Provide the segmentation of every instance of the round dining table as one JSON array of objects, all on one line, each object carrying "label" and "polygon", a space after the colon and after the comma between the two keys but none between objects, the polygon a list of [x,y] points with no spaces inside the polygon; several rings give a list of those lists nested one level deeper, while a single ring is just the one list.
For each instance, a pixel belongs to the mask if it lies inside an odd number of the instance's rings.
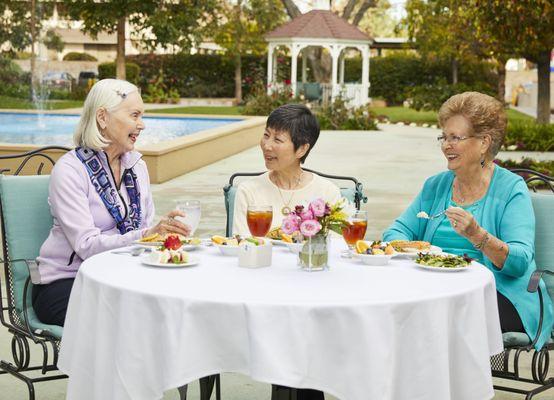
[{"label": "round dining table", "polygon": [[405,399],[444,400],[468,400],[489,399],[494,396],[489,357],[503,350],[494,277],[486,267],[474,262],[465,270],[453,272],[424,270],[408,258],[394,258],[385,266],[368,266],[355,259],[341,258],[344,241],[336,239],[330,243],[329,271],[307,272],[300,269],[296,256],[285,247],[273,246],[271,267],[253,269],[239,267],[237,257],[222,255],[216,247],[203,246],[189,253],[200,261],[196,266],[163,268],[145,265],[146,255],[136,257],[106,252],[87,259],[79,269],[71,294],[64,330],[58,368],[69,375],[67,400],[147,400],[162,399],[164,391],[181,386],[204,376],[227,372],[243,373],[255,380],[292,387],[318,389],[344,400],[401,400]]}]

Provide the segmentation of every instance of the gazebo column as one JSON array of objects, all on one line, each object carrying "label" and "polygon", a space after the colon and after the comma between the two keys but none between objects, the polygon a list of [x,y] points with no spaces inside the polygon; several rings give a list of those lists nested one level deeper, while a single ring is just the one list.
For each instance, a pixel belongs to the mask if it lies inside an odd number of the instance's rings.
[{"label": "gazebo column", "polygon": [[267,71],[267,93],[271,95],[273,79],[273,74],[274,54],[275,46],[271,44],[270,43],[268,50]]},{"label": "gazebo column", "polygon": [[305,48],[301,51],[302,59],[302,83],[306,83],[307,77],[307,48]]},{"label": "gazebo column", "polygon": [[369,99],[368,90],[369,92],[369,63],[370,55],[369,46],[364,46],[361,48],[362,56],[362,95],[361,99],[364,105],[368,103]]},{"label": "gazebo column", "polygon": [[296,94],[297,80],[297,59],[301,49],[299,45],[294,43],[291,47],[291,80],[290,78],[292,92],[295,96]]},{"label": "gazebo column", "polygon": [[331,81],[332,87],[332,101],[334,101],[336,97],[340,94],[340,88],[337,81],[338,73],[338,64],[340,53],[342,48],[338,46],[331,46],[330,51],[331,49],[332,65],[332,77]]},{"label": "gazebo column", "polygon": [[339,80],[341,85],[345,84],[344,83],[345,67],[345,57],[344,52],[341,52],[340,59],[340,69]]}]

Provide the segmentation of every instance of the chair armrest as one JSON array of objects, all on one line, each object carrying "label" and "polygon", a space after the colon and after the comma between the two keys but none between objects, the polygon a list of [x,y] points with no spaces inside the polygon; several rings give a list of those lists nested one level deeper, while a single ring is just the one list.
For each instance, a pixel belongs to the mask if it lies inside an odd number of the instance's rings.
[{"label": "chair armrest", "polygon": [[547,270],[538,270],[534,271],[530,278],[527,289],[528,292],[533,293],[537,291],[539,284],[541,278],[543,274],[547,274],[554,275],[554,272]]}]

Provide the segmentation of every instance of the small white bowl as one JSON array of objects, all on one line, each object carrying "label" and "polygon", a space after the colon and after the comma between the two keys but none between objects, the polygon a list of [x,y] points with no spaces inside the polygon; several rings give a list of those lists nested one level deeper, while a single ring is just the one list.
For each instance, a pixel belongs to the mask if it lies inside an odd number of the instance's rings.
[{"label": "small white bowl", "polygon": [[359,254],[355,253],[352,255],[356,258],[359,258],[364,264],[372,266],[380,266],[387,265],[392,257],[394,257],[394,253],[393,255],[377,255]]},{"label": "small white bowl", "polygon": [[222,245],[214,244],[214,246],[218,248],[222,255],[229,256],[238,256],[239,248],[239,246],[235,245]]},{"label": "small white bowl", "polygon": [[287,242],[285,243],[290,252],[297,254],[301,251],[305,243],[289,243]]}]

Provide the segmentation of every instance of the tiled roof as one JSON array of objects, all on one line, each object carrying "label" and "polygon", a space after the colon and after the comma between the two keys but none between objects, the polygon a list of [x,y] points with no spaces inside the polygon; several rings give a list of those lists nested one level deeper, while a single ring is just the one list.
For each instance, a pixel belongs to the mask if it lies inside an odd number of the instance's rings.
[{"label": "tiled roof", "polygon": [[316,38],[362,40],[369,41],[371,38],[355,26],[328,10],[313,10],[295,18],[265,35],[267,39],[280,38]]}]

